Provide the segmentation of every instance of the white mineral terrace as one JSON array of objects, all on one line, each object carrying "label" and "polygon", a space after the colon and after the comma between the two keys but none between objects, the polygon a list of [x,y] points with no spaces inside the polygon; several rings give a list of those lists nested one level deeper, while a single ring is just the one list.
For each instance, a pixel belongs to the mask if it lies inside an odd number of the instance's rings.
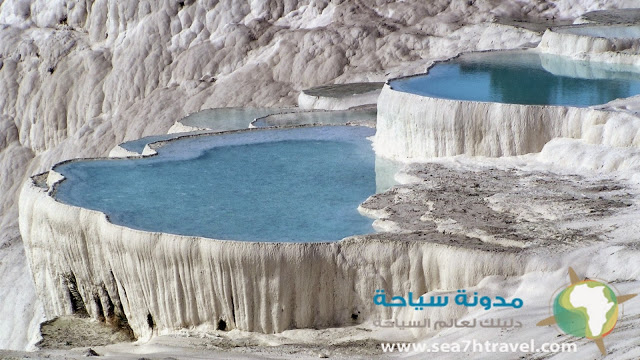
[{"label": "white mineral terrace", "polygon": [[[544,152],[545,146],[557,138],[578,139],[585,144],[623,149],[636,149],[640,144],[640,119],[635,111],[638,102],[637,97],[614,100],[607,104],[584,107],[553,105],[530,105],[450,99],[414,94],[393,89],[390,82],[386,83],[378,100],[377,130],[374,142],[376,153],[382,156],[403,161],[427,160],[432,158],[460,155],[499,157]],[[599,77],[599,71],[612,71],[606,65],[584,66],[555,62],[543,53],[540,55],[543,68],[557,75],[572,76]],[[537,49],[524,51],[529,53],[541,50]],[[633,55],[633,59],[639,59],[638,55]],[[524,52],[514,51],[516,55]]]},{"label": "white mineral terrace", "polygon": [[[146,337],[154,332],[203,325],[216,329],[222,319],[227,328],[272,333],[294,328],[317,328],[348,325],[391,314],[390,309],[373,306],[371,289],[380,288],[399,293],[410,289],[422,293],[437,289],[452,289],[472,286],[488,275],[515,276],[531,269],[526,251],[514,251],[517,247],[493,245],[460,235],[446,236],[433,229],[401,237],[383,233],[349,238],[336,243],[270,243],[225,241],[135,230],[111,223],[103,213],[60,203],[51,197],[51,191],[62,177],[52,170],[25,183],[20,200],[20,225],[35,281],[48,317],[85,312],[96,319],[114,322],[124,315],[137,337]],[[459,262],[473,262],[473,266],[459,267]]]},{"label": "white mineral terrace", "polygon": [[[556,75],[599,77],[608,67],[559,66],[543,56],[559,56],[617,66],[640,66],[637,24],[597,22],[598,16],[580,18],[583,24],[537,32],[499,23],[495,18],[510,14],[511,6],[476,0],[458,15],[444,14],[446,26],[429,28],[429,39],[414,36],[418,28],[385,40],[383,66],[366,56],[359,62],[370,66],[356,76],[321,77],[312,84],[341,83],[299,92],[297,108],[290,108],[295,92],[281,85],[303,75],[284,60],[299,39],[277,43],[270,51],[257,47],[246,50],[256,65],[237,77],[209,73],[209,68],[183,66],[187,58],[224,58],[227,50],[194,46],[189,55],[174,54],[176,73],[164,75],[169,90],[184,77],[185,89],[174,93],[151,92],[156,97],[117,118],[161,118],[169,133],[121,143],[111,150],[110,157],[154,157],[158,149],[188,137],[205,137],[214,132],[271,131],[245,128],[348,124],[377,127],[372,140],[376,158],[376,191],[357,210],[373,219],[376,232],[323,243],[233,241],[139,230],[115,224],[102,212],[66,204],[55,199],[56,186],[65,178],[54,169],[30,177],[19,189],[19,228],[38,301],[29,307],[43,307],[46,319],[74,315],[129,328],[140,341],[123,351],[127,354],[166,335],[228,336],[242,346],[246,334],[262,346],[286,343],[290,337],[340,347],[340,337],[373,346],[381,341],[454,342],[464,339],[579,343],[579,353],[548,355],[559,359],[594,358],[595,344],[534,325],[549,315],[549,299],[567,280],[567,267],[580,268],[582,277],[607,279],[621,293],[640,293],[640,251],[637,236],[640,231],[640,95],[590,106],[532,105],[446,99],[394,90],[387,79],[429,70],[435,59],[446,60],[467,51],[497,51],[503,47],[541,54],[543,67]],[[30,151],[46,160],[24,161],[31,175],[64,158],[83,155],[84,148],[100,137],[101,150],[161,127],[111,130],[111,112],[95,120],[97,130],[83,127],[77,144],[61,146],[52,155],[45,152],[67,139],[53,122],[36,137],[36,131],[14,133],[34,143]],[[378,288],[390,295],[454,296],[459,288],[523,300],[526,308],[493,312],[457,306],[431,308],[426,311],[378,306],[372,300]],[[487,319],[493,316],[523,320],[523,329],[382,329],[374,323],[384,318],[399,321]],[[613,359],[640,359],[640,307],[629,302],[607,345]],[[303,19],[283,17],[275,23],[310,35],[303,46],[316,43],[315,31],[332,22],[334,3],[321,15],[306,14]],[[28,331],[6,337],[21,349],[38,339],[37,323],[43,319],[35,314]],[[446,36],[458,19],[482,13],[470,8],[476,1],[493,20],[463,27]],[[551,16],[599,8],[589,3],[560,1],[549,6]],[[140,87],[125,82],[117,88],[108,87],[108,97],[133,98]],[[304,74],[328,72],[312,51],[293,64],[310,64]],[[104,41],[105,26],[95,28],[86,36],[108,43],[117,42],[116,20]],[[191,103],[178,111],[148,110],[158,104],[188,98]],[[262,79],[263,60],[273,50],[278,70]],[[212,106],[235,106],[242,101],[257,106],[284,106],[280,108],[220,108],[191,113]],[[483,354],[477,359],[514,359],[515,354]],[[347,67],[351,58],[329,57],[336,68]],[[220,25],[219,39],[230,38],[231,25]],[[15,68],[12,60],[0,58],[0,68]],[[61,84],[60,77],[66,65],[48,75]],[[395,44],[407,44],[416,51],[395,51]],[[380,25],[379,33],[395,27],[401,22]],[[83,117],[70,110],[73,127]],[[361,28],[343,30],[358,39]],[[396,15],[408,10],[401,7],[384,11]],[[213,92],[202,91],[215,82],[222,84]],[[247,91],[246,86],[253,78],[256,73],[259,81]],[[375,43],[358,53],[379,51]],[[446,354],[442,359],[459,359],[459,354]],[[408,354],[409,358],[424,359],[424,354]],[[340,7],[340,17],[350,13]],[[25,119],[37,112],[25,111]],[[131,67],[120,64],[126,74]]]},{"label": "white mineral terrace", "polygon": [[[47,317],[86,313],[96,319],[116,324],[125,318],[136,336],[142,338],[190,327],[235,329],[274,334],[289,329],[337,327],[371,323],[375,319],[392,317],[420,321],[425,314],[410,309],[394,309],[377,306],[372,303],[373,289],[385,289],[388,294],[402,294],[410,291],[422,295],[444,294],[474,286],[487,277],[509,278],[558,269],[562,259],[579,246],[598,246],[598,224],[620,216],[633,204],[625,200],[631,188],[614,179],[591,180],[573,176],[520,172],[483,166],[464,169],[449,165],[413,165],[402,177],[407,184],[373,196],[360,207],[361,212],[377,219],[374,224],[380,233],[351,237],[335,243],[274,243],[227,241],[136,230],[111,223],[103,213],[61,203],[52,197],[55,185],[64,178],[53,170],[36,176],[24,185],[20,199],[20,226],[39,297],[43,300]],[[455,307],[430,310],[428,314],[433,321],[466,315],[467,310]],[[574,229],[565,226],[588,212],[598,221]],[[529,197],[513,184],[538,183],[532,190],[531,201],[514,200]],[[636,250],[623,246],[618,256],[634,256]],[[520,295],[526,301],[536,303],[534,294]],[[631,277],[634,269],[618,274],[625,279]],[[501,296],[513,296],[513,290],[505,290]],[[164,143],[151,145],[156,149]]]}]

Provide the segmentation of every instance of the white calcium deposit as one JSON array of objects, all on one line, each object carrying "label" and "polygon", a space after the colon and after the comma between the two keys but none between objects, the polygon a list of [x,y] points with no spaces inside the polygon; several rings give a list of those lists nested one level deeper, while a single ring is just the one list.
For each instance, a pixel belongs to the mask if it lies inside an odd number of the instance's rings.
[{"label": "white calcium deposit", "polygon": [[360,94],[356,94],[344,97],[337,97],[317,96],[309,95],[302,91],[297,100],[300,107],[304,109],[338,110],[345,110],[354,107],[365,105],[377,104],[376,103],[381,90],[376,90]]},{"label": "white calcium deposit", "polygon": [[[456,240],[435,232],[419,239],[415,236],[404,240],[377,235],[362,236],[332,243],[268,243],[225,241],[135,230],[110,223],[103,213],[56,202],[48,193],[49,188],[28,181],[23,188],[20,199],[20,226],[38,294],[48,317],[78,313],[83,308],[95,319],[111,321],[124,314],[137,337],[145,337],[170,330],[200,326],[216,329],[221,319],[229,329],[273,333],[295,328],[315,328],[350,325],[362,320],[391,315],[392,309],[373,305],[373,289],[382,288],[403,294],[409,289],[422,293],[437,289],[452,289],[472,286],[487,276],[516,276],[524,273],[528,263],[526,254],[477,246],[456,246]],[[447,317],[452,310],[446,308],[440,316]],[[458,267],[461,259],[470,266]],[[83,301],[71,296],[77,292]]]},{"label": "white calcium deposit", "polygon": [[[377,2],[303,1],[164,1],[102,0],[96,1],[0,0],[0,348],[21,349],[32,347],[38,337],[38,323],[53,311],[61,302],[39,285],[47,279],[38,279],[38,291],[47,304],[39,304],[18,229],[18,193],[29,176],[49,168],[56,162],[77,157],[105,156],[116,144],[144,136],[165,133],[176,120],[201,109],[223,106],[292,106],[301,89],[331,83],[374,81],[421,72],[436,59],[444,59],[465,51],[513,48],[532,45],[541,40],[541,33],[493,22],[496,18],[573,19],[587,11],[628,6],[630,1],[543,0],[538,2],[481,0]],[[117,252],[118,239],[105,243],[82,247],[81,233],[95,233],[104,220],[97,218],[77,229],[79,244],[61,236],[62,243],[78,251],[68,259],[86,259],[88,268],[75,269],[77,276],[89,276],[86,295],[90,300],[103,281],[111,293],[115,290],[113,279],[103,278],[106,259],[96,255],[95,250]],[[136,288],[137,306],[147,306],[160,326],[173,327],[184,319],[197,319],[197,304],[185,304],[184,314],[162,314],[161,307],[181,297],[178,285],[156,299],[150,289]],[[55,208],[38,189],[27,189],[23,200],[25,212],[35,215],[31,206],[42,200],[45,212]],[[49,263],[43,253],[29,261],[35,269],[55,265],[63,254],[59,248],[52,248]],[[139,247],[141,252],[161,252],[162,246],[178,246],[159,234],[163,240]],[[274,329],[281,323],[246,315],[239,324],[257,324]],[[175,252],[165,260],[177,269],[169,277],[176,280],[180,276],[178,256],[188,254]],[[44,222],[25,214],[24,225],[41,235],[36,242],[45,241],[35,225]],[[126,276],[145,276],[143,271],[116,278],[125,281]],[[94,218],[77,209],[69,214]],[[105,300],[105,291],[98,290],[98,299]],[[56,273],[70,268],[46,268]],[[142,326],[139,318],[132,318],[134,326]],[[105,230],[105,234],[118,234],[121,230]],[[251,284],[243,286],[278,286],[265,284]],[[180,280],[185,287],[196,285]],[[52,279],[51,288],[60,289]],[[45,248],[31,247],[35,253]],[[126,270],[125,264],[114,272]],[[51,216],[65,216],[54,211]],[[88,301],[89,309],[97,303]]]},{"label": "white calcium deposit", "polygon": [[[584,276],[606,278],[630,292],[639,283],[640,267],[619,265],[634,262],[639,256],[633,233],[637,231],[638,191],[635,182],[608,175],[585,176],[549,172],[551,168],[533,159],[459,157],[431,165],[412,165],[418,171],[405,173],[407,184],[368,199],[360,210],[377,218],[383,228],[403,231],[354,237],[331,243],[267,243],[227,241],[142,231],[112,224],[103,213],[56,202],[50,192],[62,177],[52,170],[25,183],[20,198],[20,226],[38,294],[48,317],[76,314],[86,310],[93,319],[110,322],[126,317],[135,334],[146,342],[151,335],[176,334],[182,329],[198,329],[194,334],[212,333],[223,320],[227,329],[272,334],[294,329],[359,326],[373,333],[366,336],[381,341],[426,339],[426,344],[460,340],[557,341],[556,329],[534,327],[537,321],[548,316],[548,302],[554,290],[567,282],[566,263],[582,270]],[[373,305],[374,289],[383,288],[391,295],[455,296],[455,288],[509,298],[524,298],[526,309],[482,310],[453,306],[422,312],[409,308],[390,308]],[[522,330],[448,329],[436,333],[428,329],[386,330],[372,325],[374,320],[421,321],[427,316],[432,322],[451,319],[484,320],[492,317],[514,318],[524,323]],[[625,312],[624,334],[634,336],[640,332],[635,316],[640,308],[636,306]],[[623,343],[624,335],[617,335],[616,358],[624,359],[633,343]],[[297,340],[314,338],[300,333],[291,336]],[[593,346],[581,349],[588,356],[597,350]],[[493,358],[510,359],[513,354],[494,354]],[[474,224],[476,217],[488,221]]]},{"label": "white calcium deposit", "polygon": [[558,106],[524,105],[442,99],[397,91],[385,85],[378,103],[377,131],[375,137],[376,154],[400,160],[424,160],[429,158],[459,155],[486,156],[494,157],[520,155],[540,152],[547,143],[555,138],[582,138],[591,143],[619,146],[640,145],[640,135],[637,128],[640,119],[630,114],[606,111],[596,109]]},{"label": "white calcium deposit", "polygon": [[636,34],[640,33],[640,26],[622,25],[615,26],[597,25],[592,25],[573,28],[557,28],[546,30],[538,47],[541,52],[571,57],[580,60],[586,60],[617,64],[640,65],[640,59],[638,55],[640,48],[640,41]]}]

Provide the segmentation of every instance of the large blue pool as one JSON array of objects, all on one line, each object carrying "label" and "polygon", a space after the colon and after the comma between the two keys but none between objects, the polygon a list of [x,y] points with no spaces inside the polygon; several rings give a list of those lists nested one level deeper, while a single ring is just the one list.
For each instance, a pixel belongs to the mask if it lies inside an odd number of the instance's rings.
[{"label": "large blue pool", "polygon": [[372,232],[372,220],[359,215],[357,206],[376,191],[375,156],[367,137],[374,135],[375,129],[361,127],[333,126],[325,127],[252,131],[228,134],[196,137],[173,142],[161,148],[158,156],[140,159],[96,160],[78,161],[59,165],[54,169],[67,177],[57,188],[54,198],[65,203],[101,211],[107,214],[113,223],[143,230],[209,237],[219,239],[276,242],[300,242],[333,241],[352,235]]},{"label": "large blue pool", "polygon": [[390,86],[395,90],[427,96],[446,99],[533,105],[557,105],[581,107],[603,104],[615,99],[640,94],[640,68],[634,67],[573,60],[569,58],[555,55],[542,54],[532,51],[501,51],[463,55],[458,58],[436,64],[429,70],[428,74],[398,79],[390,82]]}]

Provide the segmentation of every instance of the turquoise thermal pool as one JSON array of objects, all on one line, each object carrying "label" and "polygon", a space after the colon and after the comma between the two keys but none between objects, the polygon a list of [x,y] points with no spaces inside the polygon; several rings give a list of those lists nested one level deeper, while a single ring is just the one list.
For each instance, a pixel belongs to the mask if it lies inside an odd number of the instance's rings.
[{"label": "turquoise thermal pool", "polygon": [[[186,134],[184,133],[165,134],[148,136],[137,139],[120,144],[121,147],[127,150],[140,154],[142,153],[146,145],[156,142],[170,140],[175,138]],[[193,135],[206,133],[208,131],[195,131],[187,133]]]},{"label": "turquoise thermal pool", "polygon": [[53,168],[67,178],[57,185],[54,196],[59,202],[104,212],[113,223],[141,230],[206,237],[217,239],[274,242],[301,242],[336,241],[348,236],[373,232],[372,220],[359,214],[357,206],[376,191],[375,156],[367,137],[372,136],[376,130],[364,127],[332,126],[291,129],[262,130],[194,137],[171,142],[158,149],[158,155],[141,159],[93,160],[72,161]]},{"label": "turquoise thermal pool", "polygon": [[[189,132],[189,134],[201,134],[209,132],[218,132],[234,130],[247,129],[252,121],[257,118],[281,112],[289,112],[294,110],[284,108],[215,108],[200,111],[189,115],[179,121],[184,125],[200,129],[195,131]],[[155,142],[168,140],[185,134],[175,134],[169,134],[153,135],[122,143],[121,147],[132,152],[141,153],[146,145]]]},{"label": "turquoise thermal pool", "polygon": [[640,68],[626,65],[616,65],[573,60],[566,57],[537,53],[533,51],[499,51],[493,52],[469,54],[444,62],[438,63],[428,70],[428,74],[392,80],[389,85],[394,90],[432,97],[456,100],[533,105],[555,105],[581,107],[603,104],[618,98],[624,98],[640,94]]},{"label": "turquoise thermal pool", "polygon": [[254,119],[273,114],[285,112],[297,111],[297,109],[279,108],[217,108],[200,111],[192,114],[179,121],[187,126],[218,131],[223,131],[241,129],[246,129]]}]

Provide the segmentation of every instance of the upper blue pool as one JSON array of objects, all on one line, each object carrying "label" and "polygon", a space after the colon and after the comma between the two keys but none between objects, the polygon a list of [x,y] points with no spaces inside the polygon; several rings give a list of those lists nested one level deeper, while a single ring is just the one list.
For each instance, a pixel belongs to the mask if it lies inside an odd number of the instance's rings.
[{"label": "upper blue pool", "polygon": [[555,55],[541,54],[534,51],[499,51],[493,52],[468,54],[445,62],[438,63],[428,70],[428,74],[392,80],[389,85],[395,90],[432,97],[457,100],[533,105],[555,105],[583,107],[607,103],[612,100],[640,94],[640,68],[626,65],[617,65],[573,60],[569,58]]},{"label": "upper blue pool", "polygon": [[[188,134],[201,134],[209,132],[218,132],[243,129],[249,128],[250,124],[254,119],[268,115],[286,112],[297,111],[296,109],[280,108],[214,108],[200,111],[189,115],[179,121],[184,125],[200,129],[188,132]],[[148,136],[125,142],[119,145],[123,148],[139,154],[142,153],[146,145],[155,142],[169,140],[185,134],[186,133],[171,133],[165,134]]]},{"label": "upper blue pool", "polygon": [[376,191],[375,156],[367,137],[372,136],[376,130],[363,127],[332,126],[326,127],[248,131],[236,133],[195,137],[172,142],[159,149],[158,155],[141,159],[85,160],[67,163],[54,167],[67,179],[58,185],[54,197],[64,203],[101,211],[107,214],[111,222],[137,229],[220,239],[277,242],[301,242],[334,241],[348,236],[373,232],[372,220],[359,214],[357,206]]}]

